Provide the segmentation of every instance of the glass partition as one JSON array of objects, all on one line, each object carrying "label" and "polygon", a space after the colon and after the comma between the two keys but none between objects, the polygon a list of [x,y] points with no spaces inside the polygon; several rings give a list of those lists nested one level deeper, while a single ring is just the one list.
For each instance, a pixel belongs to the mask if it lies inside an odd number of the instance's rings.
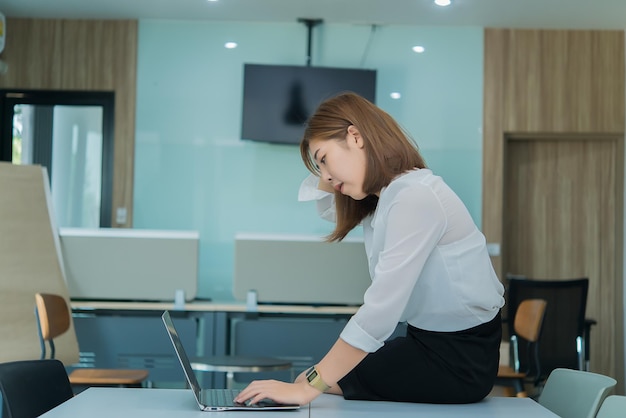
[{"label": "glass partition", "polygon": [[51,183],[52,203],[58,227],[84,227],[88,228],[107,227],[111,225],[113,140],[113,116],[114,96],[112,92],[9,91],[4,89],[0,106],[3,127],[0,132],[0,160],[9,161],[15,164],[39,164],[47,168]]}]

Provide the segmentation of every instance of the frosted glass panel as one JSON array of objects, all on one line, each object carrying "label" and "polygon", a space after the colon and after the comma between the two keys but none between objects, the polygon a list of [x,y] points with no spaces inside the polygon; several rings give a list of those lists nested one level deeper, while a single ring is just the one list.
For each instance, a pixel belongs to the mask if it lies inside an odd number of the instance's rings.
[{"label": "frosted glass panel", "polygon": [[99,106],[23,105],[15,105],[14,120],[13,164],[41,164],[48,167],[51,184],[52,203],[58,226],[65,227],[100,227],[103,135],[103,109]]},{"label": "frosted glass panel", "polygon": [[59,227],[86,227],[95,228],[100,226],[100,217],[102,170],[102,108],[93,106],[55,106],[53,116],[53,135],[51,187],[54,208]]}]

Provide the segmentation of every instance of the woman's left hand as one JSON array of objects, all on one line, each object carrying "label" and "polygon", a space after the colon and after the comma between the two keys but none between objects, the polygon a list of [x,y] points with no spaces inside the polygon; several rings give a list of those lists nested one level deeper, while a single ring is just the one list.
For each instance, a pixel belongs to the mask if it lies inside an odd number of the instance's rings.
[{"label": "woman's left hand", "polygon": [[303,405],[307,404],[317,397],[321,392],[304,382],[288,383],[275,380],[258,380],[250,383],[234,400],[239,403],[247,403],[254,404],[264,399],[270,399],[276,402],[288,404],[294,404]]}]

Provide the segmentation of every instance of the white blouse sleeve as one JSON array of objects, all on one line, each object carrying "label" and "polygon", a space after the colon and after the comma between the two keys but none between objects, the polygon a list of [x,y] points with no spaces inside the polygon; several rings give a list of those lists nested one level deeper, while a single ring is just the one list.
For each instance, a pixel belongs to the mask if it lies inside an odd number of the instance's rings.
[{"label": "white blouse sleeve", "polygon": [[319,177],[311,173],[301,184],[298,195],[298,201],[308,201],[315,200],[316,202],[318,214],[321,218],[332,222],[336,222],[336,216],[335,199],[334,194],[321,190],[318,187]]},{"label": "white blouse sleeve", "polygon": [[426,262],[431,255],[446,228],[446,217],[438,199],[426,188],[404,190],[395,196],[382,212],[376,214],[375,234],[383,234],[384,245],[375,264],[372,281],[364,296],[364,303],[348,323],[341,334],[342,339],[350,344],[367,352],[375,352],[391,334],[402,317]]}]

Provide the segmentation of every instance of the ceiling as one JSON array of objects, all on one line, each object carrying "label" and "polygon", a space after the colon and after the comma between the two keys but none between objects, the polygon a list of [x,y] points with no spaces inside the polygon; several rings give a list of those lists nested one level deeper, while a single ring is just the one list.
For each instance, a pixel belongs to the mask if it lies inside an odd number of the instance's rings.
[{"label": "ceiling", "polygon": [[9,17],[111,19],[163,19],[186,20],[296,22],[298,18],[321,19],[326,23],[436,25],[557,29],[626,29],[626,0],[452,0],[452,5],[444,8],[434,5],[432,0],[220,0],[212,2],[203,0],[0,0],[0,12]]}]

